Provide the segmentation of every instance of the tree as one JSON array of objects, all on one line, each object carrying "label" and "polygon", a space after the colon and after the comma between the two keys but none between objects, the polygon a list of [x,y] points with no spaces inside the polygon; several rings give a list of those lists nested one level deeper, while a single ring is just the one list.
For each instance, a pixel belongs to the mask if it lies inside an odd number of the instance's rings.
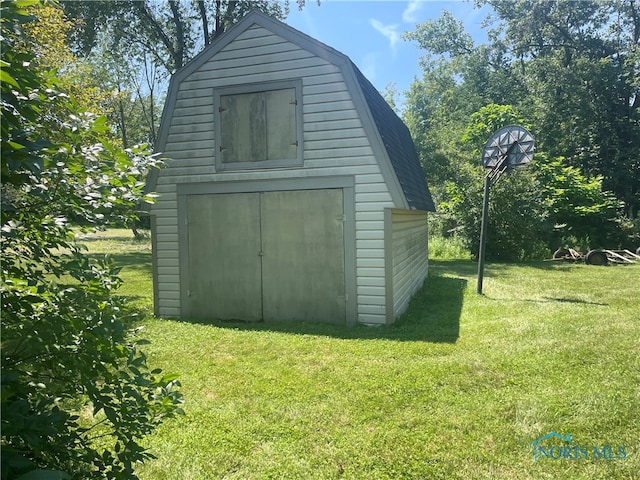
[{"label": "tree", "polygon": [[566,159],[559,157],[554,159],[535,162],[535,168],[542,200],[553,229],[546,232],[545,239],[550,246],[574,246],[578,243],[590,248],[601,248],[617,246],[621,239],[616,237],[618,214],[621,208],[621,202],[610,192],[603,190],[603,177],[586,177],[577,167],[567,164]]},{"label": "tree", "polygon": [[619,199],[624,200],[628,217],[636,217],[640,203],[640,166],[637,153],[640,149],[640,72],[638,65],[640,46],[640,6],[635,0],[581,1],[574,2],[521,0],[517,1],[489,0],[499,19],[504,22],[504,43],[508,47],[512,61],[520,61],[529,93],[529,100],[535,112],[539,146],[553,157],[563,156],[569,164],[576,166],[586,175],[602,177],[603,187],[614,192]]},{"label": "tree", "polygon": [[[543,234],[548,223],[541,199],[541,192],[534,172],[520,169],[502,177],[491,189],[486,257],[493,260],[510,261],[534,258],[542,254],[544,249]],[[464,132],[461,137],[463,148],[472,153],[472,162],[467,163],[463,169],[465,176],[459,176],[457,183],[447,182],[447,196],[440,207],[455,219],[457,229],[466,245],[473,254],[477,254],[479,247],[482,207],[482,192],[483,178],[486,173],[480,166],[482,149],[489,138],[501,127],[514,124],[527,125],[525,121],[513,106],[490,104],[481,108],[468,118]]]},{"label": "tree", "polygon": [[107,259],[94,259],[84,254],[71,227],[71,218],[99,226],[131,213],[144,194],[140,173],[156,164],[158,159],[138,149],[123,150],[108,139],[110,130],[103,119],[79,110],[73,98],[58,90],[54,72],[45,71],[35,60],[33,43],[21,28],[33,20],[27,8],[36,2],[3,2],[1,8],[2,67],[1,142],[2,203],[1,218],[3,263],[1,272],[2,330],[2,478],[89,478],[134,479],[133,465],[152,456],[139,442],[164,419],[179,413],[182,399],[176,377],[149,368],[132,324],[135,314],[115,292],[120,283],[115,266]]},{"label": "tree", "polygon": [[62,10],[55,3],[34,3],[29,9],[30,14],[34,16],[34,20],[24,25],[25,34],[32,40],[31,44],[34,57],[33,62],[40,70],[56,70],[58,88],[73,97],[79,108],[88,111],[109,112],[111,92],[101,89],[99,84],[96,80],[95,71],[90,63],[73,54],[68,46],[68,39],[74,28],[73,23],[66,18]]},{"label": "tree", "polygon": [[418,145],[419,154],[428,179],[433,188],[435,198],[439,196],[438,186],[454,180],[462,169],[460,163],[475,162],[463,139],[469,117],[487,104],[514,104],[521,87],[517,76],[513,76],[503,57],[503,47],[476,46],[471,38],[464,30],[462,22],[455,20],[450,13],[445,12],[438,20],[429,20],[412,32],[405,34],[406,39],[416,41],[425,52],[425,57],[420,61],[424,72],[422,78],[411,85],[407,100],[407,108],[404,117]]},{"label": "tree", "polygon": [[170,73],[180,69],[202,48],[210,43],[240,18],[252,9],[258,9],[281,18],[289,5],[266,1],[226,0],[186,2],[165,1],[155,2],[146,0],[115,2],[105,1],[89,2],[62,2],[62,6],[69,17],[80,21],[74,36],[77,46],[87,53],[92,50],[100,36],[104,34],[113,42],[112,46],[125,45],[138,45],[144,51],[154,56],[154,63],[161,65]]},{"label": "tree", "polygon": [[151,61],[147,53],[129,49],[125,52],[122,48],[116,51],[112,50],[105,40],[96,47],[96,50],[88,57],[97,81],[102,91],[110,92],[108,118],[115,128],[124,149],[137,144],[155,145],[162,107],[160,91],[166,86],[167,75],[162,73]]},{"label": "tree", "polygon": [[[106,86],[115,90],[114,119],[123,142],[130,143],[147,138],[153,144],[155,140],[162,100],[162,90],[166,88],[167,78],[183,66],[200,51],[250,11],[257,9],[281,19],[287,15],[290,7],[289,0],[278,2],[270,0],[202,0],[187,2],[180,2],[172,0],[126,0],[117,2],[101,0],[89,2],[62,1],[61,5],[67,17],[72,20],[75,27],[69,36],[75,48],[86,56],[91,55],[93,64],[110,73],[109,77],[102,76]],[[303,8],[306,0],[296,0],[297,8]],[[144,132],[139,128],[140,124],[146,127]]]},{"label": "tree", "polygon": [[[635,1],[585,2],[507,1],[485,1],[493,6],[495,16],[487,45],[474,45],[461,23],[445,12],[440,19],[427,22],[405,36],[425,50],[423,78],[413,84],[407,98],[405,118],[413,134],[441,214],[432,217],[431,222],[441,234],[457,231],[474,250],[479,215],[473,199],[479,186],[479,175],[475,173],[481,147],[494,131],[507,123],[520,123],[532,130],[536,139],[536,167],[520,177],[529,179],[521,184],[522,190],[509,190],[519,184],[516,178],[504,179],[491,193],[499,201],[493,208],[502,208],[510,204],[510,194],[545,204],[533,211],[541,228],[527,227],[517,218],[512,219],[530,236],[555,249],[563,236],[590,242],[594,245],[624,245],[622,226],[632,224],[618,217],[622,200],[627,217],[637,216],[640,181],[640,166],[637,155],[640,150],[640,73],[638,59],[639,10]],[[571,186],[546,189],[539,182],[548,182],[551,172],[566,179],[570,168]],[[508,234],[506,222],[491,237],[516,239],[518,231]],[[510,110],[520,112],[520,118],[501,118]],[[518,251],[513,242],[497,241],[513,252]],[[587,215],[566,215],[570,209],[578,209]],[[570,197],[559,196],[560,191],[571,193]],[[508,218],[506,209],[498,218]],[[566,209],[555,208],[564,201]]]},{"label": "tree", "polygon": [[413,83],[407,95],[406,106],[403,118],[412,134],[422,165],[433,195],[438,200],[442,193],[438,189],[448,181],[455,179],[459,171],[458,163],[470,161],[459,144],[464,130],[464,119],[473,113],[475,100],[459,94],[459,86],[456,80],[456,70],[448,61],[430,62],[423,62],[424,73],[422,79]]},{"label": "tree", "polygon": [[526,119],[521,116],[512,105],[489,104],[482,107],[471,115],[462,139],[474,150],[476,158],[480,158],[482,154],[482,149],[486,143],[496,131],[505,126],[512,125],[520,125],[530,130],[531,128]]},{"label": "tree", "polygon": [[[62,2],[63,8],[69,17],[80,21],[75,36],[75,44],[87,53],[92,50],[100,36],[104,35],[112,41],[113,47],[120,44],[140,46],[141,50],[153,56],[155,65],[161,65],[171,74],[182,67],[200,50],[209,44],[250,11],[257,9],[281,19],[285,17],[289,8],[289,1],[279,2],[264,0],[200,0],[192,2],[164,1],[128,1],[114,2],[105,0],[93,2]],[[304,6],[306,0],[296,0],[299,9]]]},{"label": "tree", "polygon": [[[65,16],[63,11],[56,3],[35,3],[30,10],[35,19],[24,26],[26,34],[32,41],[34,56],[34,65],[43,70],[55,70],[57,88],[73,97],[79,112],[101,112],[113,127],[109,140],[120,141],[122,147],[127,148],[133,145],[147,144],[152,146],[155,141],[156,125],[159,121],[156,93],[159,80],[153,65],[146,62],[136,62],[137,56],[128,57],[121,52],[110,52],[106,55],[102,55],[100,61],[95,61],[94,55],[82,59],[72,53],[68,45],[68,39],[73,31],[73,23]],[[138,239],[139,234],[134,221],[130,226]],[[123,68],[122,58],[130,58],[127,68]],[[128,84],[135,88],[134,92],[126,90]],[[103,41],[100,48],[106,48]]]}]

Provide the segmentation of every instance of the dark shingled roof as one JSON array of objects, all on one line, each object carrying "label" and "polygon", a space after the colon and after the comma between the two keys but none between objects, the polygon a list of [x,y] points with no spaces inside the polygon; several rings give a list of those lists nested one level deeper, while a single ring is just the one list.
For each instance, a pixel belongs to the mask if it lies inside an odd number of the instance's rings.
[{"label": "dark shingled roof", "polygon": [[430,193],[425,178],[413,140],[407,127],[375,88],[351,61],[355,74],[383,142],[392,165],[408,203],[411,209],[426,211],[435,211],[435,207]]}]

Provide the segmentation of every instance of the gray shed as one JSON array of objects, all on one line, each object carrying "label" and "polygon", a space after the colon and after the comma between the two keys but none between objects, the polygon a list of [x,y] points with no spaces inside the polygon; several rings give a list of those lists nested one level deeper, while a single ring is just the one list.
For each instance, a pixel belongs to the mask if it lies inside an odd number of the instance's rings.
[{"label": "gray shed", "polygon": [[160,194],[157,203],[151,207],[154,261],[154,302],[156,315],[167,317],[257,320],[306,320],[346,324],[389,324],[405,310],[413,294],[422,286],[428,271],[427,212],[435,209],[408,129],[357,67],[343,54],[260,12],[251,12],[172,77],[161,124],[157,149],[168,159],[166,168],[150,175],[147,188]]}]

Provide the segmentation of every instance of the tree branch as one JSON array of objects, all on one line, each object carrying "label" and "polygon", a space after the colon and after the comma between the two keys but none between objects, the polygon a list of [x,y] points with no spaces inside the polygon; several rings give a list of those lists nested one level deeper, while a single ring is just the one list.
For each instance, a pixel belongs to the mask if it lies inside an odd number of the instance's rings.
[{"label": "tree branch", "polygon": [[201,18],[203,31],[204,41],[204,45],[207,46],[210,44],[210,37],[208,27],[207,13],[206,10],[205,3],[203,0],[199,0],[197,2]]},{"label": "tree branch", "polygon": [[215,14],[215,27],[214,38],[216,38],[221,30],[222,29],[221,24],[221,0],[216,0],[215,5],[216,5]]},{"label": "tree branch", "polygon": [[169,5],[172,12],[174,24],[176,28],[176,40],[174,60],[175,66],[175,70],[177,70],[183,66],[185,45],[184,29],[184,25],[180,14],[178,1],[169,0]]},{"label": "tree branch", "polygon": [[147,7],[146,0],[141,2],[133,2],[133,3],[140,13],[142,17],[153,29],[159,37],[162,42],[169,52],[171,56],[175,62],[176,52],[173,43],[167,34]]},{"label": "tree branch", "polygon": [[226,10],[223,16],[221,16],[218,11],[216,21],[217,27],[214,38],[216,38],[222,34],[225,30],[225,26],[230,23],[233,18],[233,14],[238,4],[238,0],[233,0],[228,2]]},{"label": "tree branch", "polygon": [[635,2],[631,0],[630,5],[631,16],[633,19],[633,43],[638,44],[640,40],[640,13],[636,6]]}]

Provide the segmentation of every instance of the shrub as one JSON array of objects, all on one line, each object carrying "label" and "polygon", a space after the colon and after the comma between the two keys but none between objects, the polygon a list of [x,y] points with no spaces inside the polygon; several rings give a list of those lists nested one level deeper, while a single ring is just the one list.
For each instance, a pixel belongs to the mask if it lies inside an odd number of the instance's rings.
[{"label": "shrub", "polygon": [[33,2],[2,2],[2,187],[2,394],[2,478],[86,478],[134,479],[133,465],[151,456],[140,444],[140,439],[154,429],[162,420],[179,412],[182,399],[175,376],[150,369],[139,347],[143,342],[132,329],[133,311],[115,294],[120,282],[117,269],[108,259],[96,260],[83,254],[82,246],[76,243],[68,218],[80,218],[86,225],[99,225],[113,217],[127,218],[142,198],[142,173],[157,161],[142,150],[123,151],[103,139],[109,130],[102,119],[79,111],[71,98],[56,90],[55,77],[34,67],[28,41],[22,36],[21,25],[31,19],[24,7]]}]

